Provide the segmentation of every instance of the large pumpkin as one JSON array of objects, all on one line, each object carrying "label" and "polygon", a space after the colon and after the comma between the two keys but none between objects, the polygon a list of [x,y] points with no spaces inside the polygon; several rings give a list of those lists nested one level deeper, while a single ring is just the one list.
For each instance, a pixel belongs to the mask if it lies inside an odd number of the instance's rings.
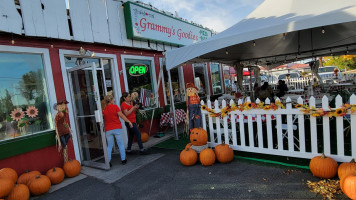
[{"label": "large pumpkin", "polygon": [[54,168],[47,171],[46,175],[50,180],[52,185],[53,184],[57,184],[63,181],[65,175],[63,169],[56,167],[54,167]]},{"label": "large pumpkin", "polygon": [[51,182],[49,178],[47,176],[43,175],[38,175],[30,181],[28,186],[31,193],[31,194],[36,195],[40,195],[45,193],[49,190],[51,186]]},{"label": "large pumpkin", "polygon": [[142,132],[144,133],[141,133],[141,139],[143,143],[147,142],[149,138],[149,136],[146,132]]},{"label": "large pumpkin", "polygon": [[28,185],[21,184],[17,184],[12,190],[8,196],[7,200],[28,200],[30,196],[30,192],[27,186]]},{"label": "large pumpkin", "polygon": [[234,158],[234,156],[233,149],[228,146],[230,145],[228,145],[223,142],[223,143],[218,145],[215,147],[215,151],[216,159],[221,163],[226,163],[231,162]]},{"label": "large pumpkin", "polygon": [[203,166],[209,166],[214,164],[215,162],[215,154],[213,150],[209,148],[207,149],[205,149],[201,151],[199,157],[200,157],[200,161]]},{"label": "large pumpkin", "polygon": [[5,197],[10,193],[14,186],[14,184],[12,180],[7,178],[0,178],[0,198]]},{"label": "large pumpkin", "polygon": [[13,183],[16,183],[18,176],[17,172],[11,168],[2,168],[0,171],[0,178],[7,178],[13,181]]},{"label": "large pumpkin", "polygon": [[188,166],[194,165],[197,161],[198,157],[197,153],[192,149],[191,148],[187,148],[182,151],[181,150],[180,157],[180,161],[183,165]]},{"label": "large pumpkin", "polygon": [[208,136],[206,131],[202,128],[195,128],[191,130],[190,137],[190,142],[193,144],[191,145],[200,146],[207,144]]},{"label": "large pumpkin", "polygon": [[353,158],[350,162],[342,163],[338,168],[338,176],[340,180],[347,176],[348,175],[356,173],[356,164],[354,159]]},{"label": "large pumpkin", "polygon": [[323,153],[321,156],[317,156],[311,159],[309,166],[310,169],[313,175],[320,178],[324,178],[326,179],[334,177],[337,173],[338,166],[337,162],[333,159],[329,157],[326,157]]},{"label": "large pumpkin", "polygon": [[80,161],[70,159],[70,160],[65,163],[63,167],[64,172],[67,177],[73,177],[79,175],[79,174],[81,170],[81,166],[79,162]]},{"label": "large pumpkin", "polygon": [[37,170],[33,171],[28,171],[28,169],[25,173],[21,174],[17,181],[18,184],[23,184],[28,185],[29,181],[39,175],[40,175],[42,174],[38,171]]},{"label": "large pumpkin", "polygon": [[344,178],[342,181],[343,181],[342,191],[351,199],[356,199],[356,174],[352,174],[345,177]]}]

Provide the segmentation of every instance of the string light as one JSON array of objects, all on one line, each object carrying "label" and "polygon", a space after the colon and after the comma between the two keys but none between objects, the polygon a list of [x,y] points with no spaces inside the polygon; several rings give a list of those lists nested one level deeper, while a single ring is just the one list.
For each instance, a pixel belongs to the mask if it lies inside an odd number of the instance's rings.
[{"label": "string light", "polygon": [[227,49],[226,48],[225,54],[228,55],[229,53]]},{"label": "string light", "polygon": [[283,40],[285,40],[286,36],[287,33],[283,33]]},{"label": "string light", "polygon": [[11,44],[14,45],[15,43],[15,41],[12,33],[11,38]]},{"label": "string light", "polygon": [[53,44],[50,45],[52,49],[54,46]]},{"label": "string light", "polygon": [[156,56],[154,53],[154,58]]},{"label": "string light", "polygon": [[106,52],[107,50],[105,47],[104,51]]},{"label": "string light", "polygon": [[124,49],[124,54],[126,54],[126,51]]},{"label": "string light", "polygon": [[330,55],[333,56],[333,53],[331,49],[330,50]]},{"label": "string light", "polygon": [[140,54],[142,55],[142,53],[143,55],[142,50]]},{"label": "string light", "polygon": [[323,26],[322,28],[322,31],[321,31],[323,35],[325,32],[325,30]]},{"label": "string light", "polygon": [[347,46],[346,49],[346,55],[349,54],[349,51]]},{"label": "string light", "polygon": [[253,42],[253,46],[256,46],[256,44],[254,40]]}]

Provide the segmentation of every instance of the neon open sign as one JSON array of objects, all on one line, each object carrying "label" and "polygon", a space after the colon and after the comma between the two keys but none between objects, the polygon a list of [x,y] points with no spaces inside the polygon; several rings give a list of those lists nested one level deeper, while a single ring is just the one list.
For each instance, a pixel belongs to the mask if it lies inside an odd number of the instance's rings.
[{"label": "neon open sign", "polygon": [[135,64],[131,66],[129,70],[129,74],[132,76],[140,76],[146,74],[148,70],[148,67],[146,65],[142,64]]}]

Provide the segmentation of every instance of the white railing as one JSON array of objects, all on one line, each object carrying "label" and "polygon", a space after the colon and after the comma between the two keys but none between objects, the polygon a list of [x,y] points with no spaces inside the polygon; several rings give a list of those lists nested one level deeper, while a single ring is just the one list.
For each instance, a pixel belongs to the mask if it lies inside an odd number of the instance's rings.
[{"label": "white railing", "polygon": [[[207,110],[202,110],[203,128],[208,131],[209,139],[208,143],[210,147],[214,147],[219,144],[224,140],[232,149],[242,151],[258,153],[309,159],[324,152],[326,156],[330,156],[339,162],[347,162],[356,157],[356,113],[351,114],[349,109],[347,115],[330,118],[328,116],[314,117],[308,114],[304,114],[299,108],[293,108],[288,97],[285,109],[280,108],[273,110],[256,109],[231,111],[227,117],[211,117]],[[218,101],[214,101],[214,112],[219,114],[221,109],[226,107],[227,102],[223,99],[221,107]],[[322,101],[322,108],[329,111],[329,102],[325,95]],[[343,105],[342,98],[338,95],[336,98],[336,108],[330,109],[333,110],[339,108]],[[309,99],[310,107],[315,107],[315,100],[313,96]],[[356,96],[352,95],[350,99],[350,104],[356,104]],[[210,100],[208,100],[207,107],[212,108]],[[303,99],[299,98],[298,103],[303,104]],[[240,99],[237,106],[244,102]],[[236,118],[245,119],[236,122]],[[249,97],[244,101],[249,103]],[[269,99],[264,103],[269,104]],[[232,105],[235,101],[228,102]],[[204,105],[203,100],[200,104]],[[258,104],[259,100],[255,102]]]}]

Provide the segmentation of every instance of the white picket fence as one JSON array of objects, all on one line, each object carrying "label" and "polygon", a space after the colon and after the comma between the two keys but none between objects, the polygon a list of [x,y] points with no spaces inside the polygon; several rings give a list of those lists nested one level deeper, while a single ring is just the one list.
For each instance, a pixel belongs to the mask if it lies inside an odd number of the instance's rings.
[{"label": "white picket fence", "polygon": [[[352,158],[356,158],[356,113],[351,114],[349,110],[346,116],[342,117],[329,118],[328,116],[316,117],[309,115],[305,115],[300,109],[292,107],[291,101],[288,97],[285,109],[280,108],[276,110],[253,109],[240,111],[232,111],[229,113],[231,122],[228,122],[227,117],[222,118],[218,117],[211,117],[206,110],[202,110],[203,129],[208,130],[209,137],[208,146],[213,147],[225,141],[225,144],[229,144],[232,149],[241,151],[283,156],[309,159],[322,153],[333,158],[339,162],[349,162]],[[225,108],[227,103],[224,99],[220,107],[218,101],[214,101],[214,107],[215,113],[219,113],[221,108]],[[329,109],[328,99],[325,95],[322,101],[322,107],[325,111]],[[343,105],[342,98],[338,95],[336,99],[336,109]],[[356,104],[356,96],[353,94],[350,99],[350,104]],[[310,107],[315,106],[315,100],[313,96],[309,99]],[[238,115],[240,120],[247,116],[247,123],[241,120],[236,124],[235,119]],[[212,108],[211,100],[208,100],[207,107]],[[299,98],[298,103],[303,104],[303,99]],[[237,104],[242,104],[244,100],[240,99]],[[269,104],[270,100],[266,99],[265,104]],[[245,102],[249,102],[251,98],[246,98]],[[230,105],[235,102],[231,99]],[[205,105],[204,100],[200,104]],[[257,98],[256,103],[260,103]],[[252,121],[254,116],[255,122]],[[265,121],[261,120],[265,117]]]}]

